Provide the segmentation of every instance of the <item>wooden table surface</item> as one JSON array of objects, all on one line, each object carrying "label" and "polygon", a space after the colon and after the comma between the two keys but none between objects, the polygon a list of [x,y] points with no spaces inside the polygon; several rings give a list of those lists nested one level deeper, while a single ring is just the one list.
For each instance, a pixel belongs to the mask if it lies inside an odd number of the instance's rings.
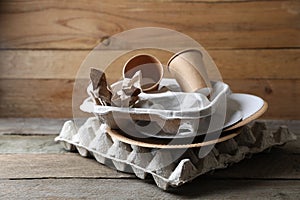
[{"label": "wooden table surface", "polygon": [[274,147],[270,151],[255,155],[250,159],[245,160],[226,169],[218,170],[212,173],[199,177],[192,182],[167,192],[163,191],[157,187],[152,179],[140,180],[133,175],[118,172],[98,163],[92,159],[84,158],[75,153],[66,152],[61,146],[53,141],[62,126],[64,119],[15,118],[7,119],[2,118],[0,124],[0,199],[200,199],[300,199],[300,121],[267,121],[268,126],[275,129],[279,125],[286,125],[298,136],[298,140],[279,147]]}]

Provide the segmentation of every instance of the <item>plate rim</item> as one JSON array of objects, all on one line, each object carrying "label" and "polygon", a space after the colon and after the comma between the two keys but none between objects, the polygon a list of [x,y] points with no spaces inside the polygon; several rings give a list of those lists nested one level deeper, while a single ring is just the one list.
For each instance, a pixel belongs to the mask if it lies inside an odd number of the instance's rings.
[{"label": "plate rim", "polygon": [[236,132],[235,130],[234,132],[224,136],[217,139],[212,140],[198,143],[186,144],[178,144],[174,145],[162,144],[158,144],[140,141],[129,138],[121,134],[116,130],[112,130],[108,126],[106,130],[111,137],[116,139],[122,142],[132,145],[136,145],[142,147],[150,148],[167,149],[176,149],[191,148],[202,147],[207,146],[226,141],[238,135],[241,131],[237,129],[258,118],[266,111],[268,107],[268,104],[265,100],[264,103],[262,107],[256,112],[252,114],[252,115],[236,124],[235,125],[224,130],[224,132],[233,131],[235,128]]}]

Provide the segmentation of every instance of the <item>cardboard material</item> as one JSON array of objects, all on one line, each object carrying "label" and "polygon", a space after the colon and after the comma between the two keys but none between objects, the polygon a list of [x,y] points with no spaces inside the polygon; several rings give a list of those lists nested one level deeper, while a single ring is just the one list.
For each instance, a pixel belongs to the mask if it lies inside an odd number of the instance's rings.
[{"label": "cardboard material", "polygon": [[141,84],[142,76],[141,71],[137,71],[131,78],[125,78],[111,85],[112,99],[111,97],[112,106],[129,108],[136,104],[139,98],[138,95],[140,94],[141,90]]},{"label": "cardboard material", "polygon": [[141,82],[140,82],[143,92],[147,92],[155,90],[157,90],[164,73],[162,64],[160,62],[157,58],[152,55],[148,54],[139,54],[130,58],[125,64],[123,68],[123,78],[132,78],[136,72],[140,71],[142,76]]},{"label": "cardboard material", "polygon": [[129,144],[121,141],[116,138],[111,138],[107,131],[107,126],[103,124],[99,124],[99,120],[94,117],[88,119],[84,125],[77,130],[72,121],[67,121],[64,125],[59,136],[54,140],[61,142],[65,149],[71,151],[78,150],[79,154],[85,157],[89,156],[93,157],[99,162],[122,171],[134,173],[138,178],[145,179],[147,174],[150,174],[159,188],[166,190],[170,187],[177,187],[192,180],[200,175],[216,169],[225,168],[232,164],[240,161],[252,154],[260,152],[275,145],[281,145],[297,138],[294,134],[288,131],[287,127],[281,127],[275,132],[268,130],[264,123],[255,123],[252,127],[246,126],[236,132],[235,137],[217,144],[205,157],[201,157],[198,153],[203,148],[191,148],[185,149],[185,152],[178,157],[178,152],[174,149],[166,149],[162,151],[158,151],[158,149],[148,148],[133,144]]},{"label": "cardboard material", "polygon": [[[170,93],[167,103],[175,106],[168,107],[170,109],[162,108],[163,104],[159,104],[161,97],[168,96],[167,93],[157,94],[147,94],[148,99],[151,103],[151,99],[158,104],[159,108],[152,107],[146,108],[135,108],[95,105],[94,102],[88,99],[84,101],[80,108],[85,112],[89,112],[95,114],[109,125],[112,129],[116,129],[120,128],[120,125],[130,122],[129,120],[150,121],[163,125],[161,127],[164,133],[167,133],[172,135],[176,135],[181,125],[186,125],[180,123],[184,122],[184,120],[196,125],[203,118],[211,116],[215,112],[217,105],[223,104],[223,99],[230,93],[229,86],[222,82],[215,82],[213,85],[213,91],[210,103],[203,94],[199,93],[194,94],[190,93],[174,92]],[[169,79],[170,85],[174,85],[173,79]],[[193,97],[195,104],[190,103],[191,97]],[[145,98],[145,95],[141,94],[141,99]],[[223,129],[220,125],[219,130]],[[166,78],[162,80],[166,82]]]},{"label": "cardboard material", "polygon": [[111,101],[111,93],[108,89],[108,87],[105,74],[104,72],[100,70],[95,68],[91,68],[90,74],[90,78],[92,83],[92,91],[89,92],[89,95],[91,95],[96,103],[99,105],[101,104],[99,99],[103,100],[106,104],[110,105]]},{"label": "cardboard material", "polygon": [[[104,73],[95,69],[90,70],[92,83],[87,89],[89,96],[80,107],[83,111],[93,113],[97,117],[90,117],[78,130],[72,121],[66,122],[59,136],[54,139],[61,142],[66,149],[71,151],[77,150],[82,157],[93,157],[100,163],[128,173],[134,173],[140,178],[145,179],[148,173],[152,176],[157,186],[165,190],[171,186],[177,187],[207,172],[215,169],[224,168],[233,163],[238,162],[243,159],[249,154],[260,152],[274,145],[280,145],[296,137],[283,126],[275,132],[267,130],[264,124],[256,123],[251,127],[247,126],[241,127],[262,115],[267,110],[267,103],[260,98],[252,95],[242,94],[232,94],[228,85],[222,82],[210,82],[204,64],[201,52],[195,49],[189,49],[176,54],[168,61],[168,68],[179,84],[179,91],[174,92],[171,97],[169,92],[149,94],[141,93],[159,89],[163,74],[162,64],[153,56],[146,54],[140,54],[133,57],[126,62],[123,71],[124,79],[115,83],[108,88]],[[173,82],[167,86],[174,86]],[[167,91],[172,87],[166,87]],[[209,92],[209,99],[206,97]]]},{"label": "cardboard material", "polygon": [[183,51],[176,54],[168,61],[168,69],[175,78],[184,92],[195,92],[203,88],[211,88],[210,81],[208,77],[207,73],[200,50],[194,49],[189,49],[184,51]]}]

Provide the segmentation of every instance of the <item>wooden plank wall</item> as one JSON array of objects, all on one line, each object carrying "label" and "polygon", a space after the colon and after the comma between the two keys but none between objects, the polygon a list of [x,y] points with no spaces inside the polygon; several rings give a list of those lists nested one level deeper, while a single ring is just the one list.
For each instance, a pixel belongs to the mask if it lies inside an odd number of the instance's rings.
[{"label": "wooden plank wall", "polygon": [[229,83],[234,92],[243,92],[259,95],[268,101],[270,106],[263,118],[300,119],[299,105],[300,87],[300,0],[293,0],[192,0],[149,0],[145,1],[133,0],[116,1],[112,0],[29,0],[25,1],[9,0],[0,0],[0,117],[72,117],[72,90],[76,73],[85,56],[102,40],[112,35],[132,28],[150,26],[165,27],[184,33],[194,38],[206,48],[217,64],[225,82]]}]

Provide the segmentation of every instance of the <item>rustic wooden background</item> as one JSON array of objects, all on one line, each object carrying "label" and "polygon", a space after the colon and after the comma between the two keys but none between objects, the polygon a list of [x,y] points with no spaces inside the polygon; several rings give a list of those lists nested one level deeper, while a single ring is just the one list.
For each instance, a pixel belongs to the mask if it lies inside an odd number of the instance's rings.
[{"label": "rustic wooden background", "polygon": [[114,34],[136,27],[153,26],[169,28],[185,33],[198,41],[206,48],[217,64],[223,76],[225,82],[229,83],[233,91],[249,93],[259,95],[269,102],[269,109],[263,118],[300,119],[299,105],[300,87],[300,0],[267,0],[263,1],[251,0],[149,0],[145,1],[133,0],[114,1],[110,0],[30,0],[26,1],[12,0],[0,0],[0,117],[72,117],[71,106],[72,90],[76,73],[85,56],[102,40]]}]

